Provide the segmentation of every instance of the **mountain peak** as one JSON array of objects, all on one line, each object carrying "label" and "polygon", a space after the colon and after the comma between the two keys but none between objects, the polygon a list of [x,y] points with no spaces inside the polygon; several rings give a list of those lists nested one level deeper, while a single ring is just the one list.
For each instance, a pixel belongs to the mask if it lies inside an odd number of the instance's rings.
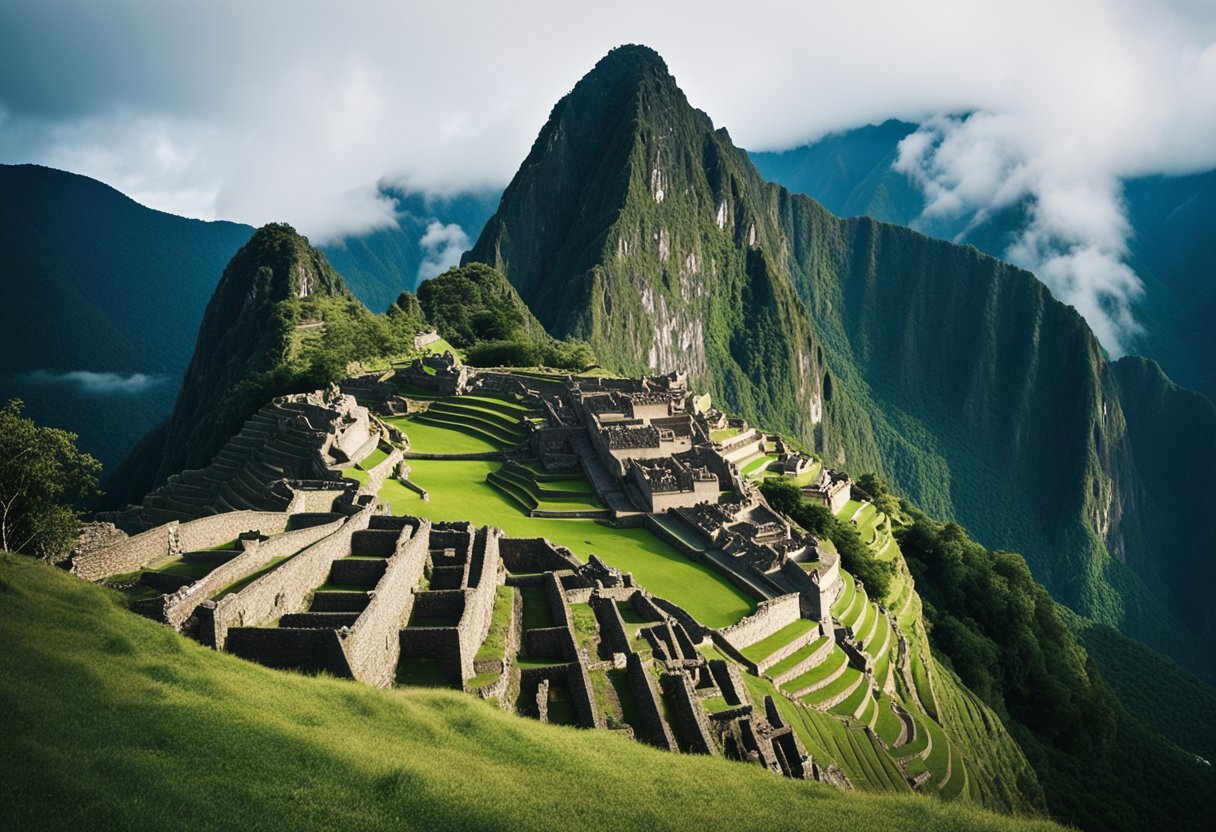
[{"label": "mountain peak", "polygon": [[624,44],[610,50],[604,57],[599,60],[589,75],[608,73],[627,73],[651,69],[664,74],[669,74],[667,64],[658,52],[650,47],[639,44]]}]

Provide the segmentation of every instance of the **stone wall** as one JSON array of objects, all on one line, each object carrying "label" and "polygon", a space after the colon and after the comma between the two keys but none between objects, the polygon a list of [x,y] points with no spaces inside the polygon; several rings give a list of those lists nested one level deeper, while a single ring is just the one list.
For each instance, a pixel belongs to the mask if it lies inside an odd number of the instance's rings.
[{"label": "stone wall", "polygon": [[399,631],[400,658],[422,658],[440,660],[455,681],[461,681],[460,655],[461,657],[460,637],[456,627],[408,627]]},{"label": "stone wall", "polygon": [[702,625],[685,610],[672,602],[660,597],[653,597],[653,605],[665,613],[665,617],[670,617],[678,621],[690,637],[694,643],[700,643],[705,639],[709,637],[712,631]]},{"label": "stone wall", "polygon": [[412,526],[403,525],[394,553],[388,560],[386,572],[374,589],[371,601],[341,641],[353,676],[358,680],[377,687],[388,687],[393,683],[400,650],[399,630],[408,622],[414,598],[414,588],[420,583],[427,559],[431,523],[423,519],[416,532]]},{"label": "stone wall", "polygon": [[476,690],[477,695],[484,699],[496,698],[502,710],[510,710],[510,703],[506,695],[510,684],[513,661],[520,649],[522,638],[522,594],[512,589],[512,605],[510,621],[501,660],[477,662],[474,669],[477,673],[485,673],[494,672],[494,664],[498,665],[498,678],[492,683],[484,685]]},{"label": "stone wall", "polygon": [[200,603],[207,600],[223,589],[257,571],[276,558],[292,554],[309,546],[338,530],[343,525],[343,519],[339,518],[326,524],[308,527],[283,533],[264,541],[246,541],[244,551],[233,559],[217,567],[205,577],[165,599],[163,618],[169,625],[180,631]]},{"label": "stone wall", "polygon": [[327,579],[333,560],[349,555],[353,533],[368,526],[372,508],[368,507],[344,522],[341,528],[301,552],[235,594],[227,595],[216,603],[213,615],[214,634],[210,642],[218,649],[223,649],[228,628],[236,626],[253,625],[277,618],[285,613],[298,611],[309,594]]},{"label": "stone wall", "polygon": [[545,538],[523,538],[503,537],[499,542],[499,549],[502,561],[508,571],[519,573],[536,573],[578,568],[580,564],[566,549],[557,547]]},{"label": "stone wall", "polygon": [[72,554],[70,569],[72,573],[91,581],[99,581],[114,575],[134,571],[156,562],[184,552],[201,550],[235,539],[243,532],[257,530],[265,534],[275,534],[286,529],[289,515],[281,512],[237,511],[207,517],[183,523],[176,521],[130,536],[118,537],[109,545]]},{"label": "stone wall", "polygon": [[570,666],[568,677],[568,686],[576,715],[580,727],[589,728],[605,728],[605,722],[597,707],[592,684],[586,663],[581,657]]},{"label": "stone wall", "polygon": [[341,678],[351,678],[351,673],[336,632],[331,629],[290,629],[247,627],[233,627],[226,634],[227,648],[236,655],[269,667],[311,673],[325,672]]},{"label": "stone wall", "polygon": [[497,587],[504,577],[499,549],[502,532],[498,528],[484,527],[476,531],[472,554],[472,566],[469,576],[469,588],[465,590],[465,606],[457,627],[459,634],[459,656],[462,680],[474,676],[473,659],[487,636],[491,622]]},{"label": "stone wall", "polygon": [[662,678],[663,688],[672,705],[680,725],[680,733],[686,743],[688,752],[714,755],[718,753],[712,737],[704,710],[693,689],[691,679],[685,673],[665,673]]},{"label": "stone wall", "polygon": [[795,622],[801,615],[800,595],[794,592],[774,599],[759,602],[755,612],[732,625],[721,629],[721,636],[739,651],[758,642]]},{"label": "stone wall", "polygon": [[178,526],[178,539],[183,552],[199,551],[237,538],[242,532],[257,531],[265,535],[278,534],[286,529],[291,515],[283,512],[236,511],[214,515],[183,523]]},{"label": "stone wall", "polygon": [[614,653],[630,653],[630,640],[622,618],[615,602],[594,590],[589,601],[596,615],[602,636]]},{"label": "stone wall", "polygon": [[640,712],[642,727],[641,739],[650,744],[669,751],[677,750],[674,736],[663,718],[654,678],[637,654],[630,653],[627,660],[627,676],[630,688]]},{"label": "stone wall", "polygon": [[70,560],[70,572],[89,581],[100,581],[113,575],[134,571],[146,565],[168,557],[178,524],[175,520],[170,523],[129,537],[125,537],[106,547],[72,553]]},{"label": "stone wall", "polygon": [[404,453],[400,448],[394,447],[387,458],[367,472],[369,476],[369,484],[359,487],[359,493],[377,495],[384,482],[391,476],[403,458]]}]

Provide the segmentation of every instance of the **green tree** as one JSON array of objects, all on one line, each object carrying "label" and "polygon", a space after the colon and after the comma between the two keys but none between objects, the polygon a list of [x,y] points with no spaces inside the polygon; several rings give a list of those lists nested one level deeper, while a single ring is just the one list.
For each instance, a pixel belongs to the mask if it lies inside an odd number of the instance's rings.
[{"label": "green tree", "polygon": [[899,499],[893,494],[885,480],[876,473],[862,474],[856,484],[871,497],[875,506],[884,513],[893,518],[898,517],[900,510]]},{"label": "green tree", "polygon": [[893,575],[893,568],[890,562],[878,560],[863,542],[853,524],[837,519],[825,507],[805,500],[799,488],[791,481],[781,478],[771,478],[761,483],[761,491],[772,507],[786,515],[805,530],[820,538],[830,539],[839,553],[843,567],[856,577],[863,581],[871,597],[877,600],[883,600],[888,593]]},{"label": "green tree", "polygon": [[0,412],[0,550],[21,552],[54,561],[63,557],[74,543],[80,528],[80,512],[67,501],[97,495],[97,481],[101,466],[97,460],[75,448],[76,435],[60,429],[37,426],[32,420],[22,417],[23,401],[13,399]]}]

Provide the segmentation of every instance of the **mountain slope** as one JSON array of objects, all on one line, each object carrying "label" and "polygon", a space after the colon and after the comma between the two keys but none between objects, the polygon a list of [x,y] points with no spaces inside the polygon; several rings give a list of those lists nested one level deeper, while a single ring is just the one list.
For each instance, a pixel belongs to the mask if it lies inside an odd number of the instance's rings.
[{"label": "mountain slope", "polygon": [[625,738],[525,721],[459,693],[411,689],[381,691],[347,681],[311,678],[269,669],[212,651],[121,608],[114,595],[37,562],[0,554],[0,614],[0,723],[9,753],[0,756],[0,821],[6,828],[181,829],[204,815],[210,824],[251,829],[502,829],[544,829],[593,817],[598,827],[620,829],[786,828],[796,819],[824,830],[882,829],[1057,830],[1054,824],[1001,817],[961,803],[838,792],[829,787],[781,778],[756,766],[660,751]]},{"label": "mountain slope", "polygon": [[695,386],[727,401],[734,412],[809,439],[823,419],[821,353],[812,338],[810,322],[769,252],[746,244],[755,222],[744,212],[728,212],[726,195],[734,187],[747,185],[747,163],[702,112],[691,109],[658,55],[642,47],[615,49],[558,104],[479,239],[463,262],[484,262],[504,272],[552,334],[587,339],[603,364],[626,374],[684,369]]},{"label": "mountain slope", "polygon": [[[0,165],[0,283],[5,297],[0,316],[0,399],[18,395],[28,401],[30,415],[42,423],[64,426],[80,434],[82,446],[108,465],[119,462],[134,440],[168,413],[205,304],[224,265],[253,232],[249,227],[231,223],[191,220],[145,208],[109,187],[85,177],[31,165]],[[79,371],[116,374],[107,380],[63,376]],[[150,377],[144,384],[119,382],[138,372]]]},{"label": "mountain slope", "polygon": [[[1161,363],[1175,380],[1216,400],[1216,377],[1211,356],[1216,355],[1216,335],[1208,323],[1216,313],[1216,244],[1207,230],[1216,214],[1216,170],[1191,175],[1138,177],[1123,182],[1123,196],[1131,232],[1127,261],[1144,283],[1144,295],[1135,302],[1136,316],[1144,328],[1133,347]],[[830,135],[811,144],[778,153],[760,151],[749,156],[765,176],[797,193],[807,194],[840,216],[868,216],[881,221],[912,226],[933,237],[971,244],[996,257],[1002,257],[1029,221],[1027,200],[981,215],[971,212],[925,219],[921,216],[926,204],[924,194],[904,175],[893,170],[900,141],[917,129],[917,125],[895,120]]]},{"label": "mountain slope", "polygon": [[626,372],[686,369],[692,381],[743,415],[792,434],[853,471],[879,470],[917,503],[938,516],[957,517],[989,547],[1020,550],[1056,595],[1086,614],[1122,627],[1208,674],[1213,653],[1182,626],[1178,611],[1147,569],[1152,529],[1115,379],[1094,337],[1076,311],[1057,302],[1035,276],[975,251],[867,219],[840,220],[813,201],[766,182],[726,133],[689,105],[657,55],[642,47],[624,47],[609,54],[558,104],[467,260],[486,262],[503,271],[553,334],[586,337],[605,365]]},{"label": "mountain slope", "polygon": [[[255,231],[245,224],[191,220],[146,208],[112,188],[87,177],[33,165],[0,165],[0,284],[6,301],[0,308],[0,398],[23,397],[29,414],[41,423],[61,426],[80,434],[80,445],[103,461],[109,474],[143,435],[170,415],[207,303],[226,264]],[[397,225],[321,248],[347,278],[351,291],[372,309],[383,312],[402,291],[415,289],[424,262],[433,274],[453,259],[451,250],[421,245],[429,226],[459,224],[467,234],[476,234],[497,203],[497,193],[479,192],[440,198],[389,189],[399,211]]]}]

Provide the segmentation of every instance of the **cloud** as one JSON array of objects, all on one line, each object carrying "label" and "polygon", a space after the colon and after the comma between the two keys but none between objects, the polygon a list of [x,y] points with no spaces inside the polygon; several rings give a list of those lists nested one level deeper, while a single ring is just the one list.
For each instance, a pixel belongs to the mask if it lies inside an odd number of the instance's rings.
[{"label": "cloud", "polygon": [[436,220],[429,224],[419,243],[424,256],[418,270],[418,283],[431,278],[459,264],[460,256],[469,246],[469,238],[460,225],[454,223],[446,225]]},{"label": "cloud", "polygon": [[72,371],[61,373],[43,370],[38,370],[20,376],[23,380],[40,385],[57,385],[76,388],[78,392],[88,395],[103,396],[137,396],[167,381],[167,377],[142,373],[123,374],[110,372]]},{"label": "cloud", "polygon": [[[1117,224],[1078,238],[1112,203],[1077,196],[1112,193],[1120,177],[1216,168],[1216,15],[1209,0],[937,0],[929,6],[899,0],[841,3],[753,0],[724,53],[721,21],[740,19],[737,2],[655,3],[633,0],[572,8],[555,0],[421,4],[374,0],[337,5],[321,0],[248,4],[234,0],[182,5],[145,0],[100,4],[79,0],[17,0],[0,4],[0,162],[42,162],[100,178],[156,208],[256,224],[284,219],[319,241],[388,226],[396,210],[377,185],[443,194],[507,184],[554,104],[611,46],[645,42],[662,53],[692,103],[729,128],[737,143],[756,150],[789,148],[830,132],[895,117],[919,122],[961,112],[978,114],[917,155],[936,211],[994,210],[1005,200],[1033,197],[1038,225],[1022,247],[1048,276],[1060,267],[1078,287],[1089,281],[1070,265],[1119,259],[1119,245],[1105,239]],[[1111,272],[1098,283],[1117,288],[1128,281]]]},{"label": "cloud", "polygon": [[932,229],[934,222],[953,219],[967,222],[958,239],[1002,209],[1024,204],[1028,218],[1004,253],[1005,258],[1036,273],[1061,301],[1073,305],[1085,318],[1104,347],[1113,355],[1127,353],[1142,330],[1131,310],[1143,292],[1142,282],[1125,263],[1131,226],[1125,212],[1118,173],[1109,166],[1079,164],[1077,160],[1060,160],[1044,149],[1024,147],[1027,130],[1012,116],[978,113],[965,118],[932,117],[902,142],[895,169],[909,176],[923,190],[927,204],[916,225]]}]

